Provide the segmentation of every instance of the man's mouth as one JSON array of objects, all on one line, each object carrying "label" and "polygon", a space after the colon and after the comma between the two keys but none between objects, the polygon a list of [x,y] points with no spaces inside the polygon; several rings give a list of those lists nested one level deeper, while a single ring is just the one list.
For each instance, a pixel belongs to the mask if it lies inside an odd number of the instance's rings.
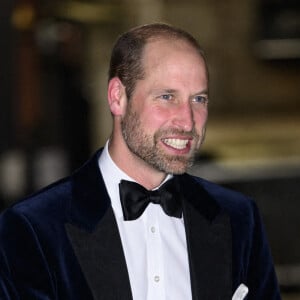
[{"label": "man's mouth", "polygon": [[180,139],[170,138],[168,139],[163,139],[163,142],[167,145],[175,149],[182,150],[186,148],[189,142],[189,140],[187,139]]}]

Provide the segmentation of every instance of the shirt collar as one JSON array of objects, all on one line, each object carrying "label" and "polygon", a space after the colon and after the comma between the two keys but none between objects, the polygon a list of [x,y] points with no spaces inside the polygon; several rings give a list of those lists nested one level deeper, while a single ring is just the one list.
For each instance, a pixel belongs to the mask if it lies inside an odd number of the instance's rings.
[{"label": "shirt collar", "polygon": [[[134,179],[129,176],[118,167],[115,163],[111,157],[109,153],[108,148],[109,141],[107,141],[103,150],[99,158],[98,163],[107,190],[110,197],[113,209],[117,217],[123,217],[122,207],[121,206],[119,192],[119,184],[122,179],[125,180],[136,182]],[[168,174],[165,179],[160,186],[173,177],[174,175]]]}]

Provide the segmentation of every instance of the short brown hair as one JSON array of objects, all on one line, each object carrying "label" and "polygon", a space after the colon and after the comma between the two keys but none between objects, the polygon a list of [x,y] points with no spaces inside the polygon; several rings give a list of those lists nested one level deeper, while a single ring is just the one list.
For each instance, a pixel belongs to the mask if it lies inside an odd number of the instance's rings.
[{"label": "short brown hair", "polygon": [[[142,64],[142,56],[144,48],[148,41],[163,38],[179,40],[184,40],[194,48],[205,61],[204,51],[203,50],[195,38],[187,32],[183,30],[164,23],[153,23],[136,27],[121,35],[117,40],[113,48],[110,63],[109,74],[108,78],[109,80],[117,76],[122,82],[125,87],[127,98],[130,99],[136,84],[136,80],[141,80],[144,76],[144,72]],[[205,65],[207,69],[206,62]]]}]

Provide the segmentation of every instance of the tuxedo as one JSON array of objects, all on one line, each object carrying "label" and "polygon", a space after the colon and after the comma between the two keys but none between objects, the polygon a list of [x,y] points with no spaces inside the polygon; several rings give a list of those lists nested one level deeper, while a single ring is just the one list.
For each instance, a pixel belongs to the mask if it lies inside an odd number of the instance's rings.
[{"label": "tuxedo", "polygon": [[[5,210],[0,218],[0,299],[103,299],[108,300],[112,299],[129,300],[132,296],[126,262],[116,221],[108,194],[98,165],[99,151],[83,166],[69,177],[59,181]],[[183,199],[183,212],[187,243],[192,293],[193,300],[222,300],[231,299],[234,292],[242,282],[249,288],[248,299],[262,299],[267,300],[280,299],[279,292],[271,256],[258,210],[254,202],[243,195],[194,176],[184,174],[175,176],[180,185],[180,189]]]}]

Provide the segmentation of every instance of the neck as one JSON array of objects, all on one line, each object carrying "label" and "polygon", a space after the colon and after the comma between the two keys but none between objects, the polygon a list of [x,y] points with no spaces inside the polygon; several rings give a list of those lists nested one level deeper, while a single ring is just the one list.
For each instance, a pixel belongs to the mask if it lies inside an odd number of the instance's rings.
[{"label": "neck", "polygon": [[167,174],[161,171],[157,170],[148,164],[129,150],[126,144],[122,138],[118,138],[113,134],[110,140],[108,148],[109,153],[112,159],[117,166],[125,173],[147,189],[151,190],[155,188],[161,184],[167,175]]}]

